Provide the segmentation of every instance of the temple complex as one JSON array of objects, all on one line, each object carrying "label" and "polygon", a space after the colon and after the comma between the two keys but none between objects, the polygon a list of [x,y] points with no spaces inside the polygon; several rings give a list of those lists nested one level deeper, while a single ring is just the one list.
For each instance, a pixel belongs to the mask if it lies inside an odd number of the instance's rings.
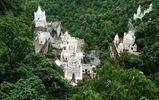
[{"label": "temple complex", "polygon": [[87,75],[91,78],[93,78],[93,75],[96,73],[93,73],[92,68],[95,66],[88,64],[84,64],[82,61],[84,57],[84,53],[83,52],[82,47],[84,43],[84,41],[78,38],[72,37],[70,35],[67,31],[62,35],[61,36],[61,41],[62,41],[60,45],[60,46],[62,50],[60,57],[60,60],[55,60],[62,63],[58,64],[60,63],[56,64],[59,65],[61,64],[63,67],[65,75],[65,78],[70,81],[73,82],[77,83],[78,80],[82,80],[83,78],[83,74],[87,73]]},{"label": "temple complex", "polygon": [[85,56],[83,51],[84,41],[83,39],[75,38],[77,37],[72,37],[67,31],[64,33],[62,33],[61,28],[61,24],[59,21],[51,22],[47,22],[46,19],[45,11],[42,11],[40,6],[39,5],[37,12],[34,13],[35,32],[35,36],[34,41],[35,49],[36,53],[42,53],[47,54],[49,46],[50,47],[55,48],[56,52],[60,52],[59,56],[55,57],[54,56],[55,62],[56,64],[63,69],[64,73],[64,78],[74,85],[76,85],[77,81],[81,80],[85,77],[89,79],[93,78],[95,75],[95,73],[91,70],[96,66],[91,63],[85,64],[83,60]]},{"label": "temple complex", "polygon": [[117,33],[116,36],[114,38],[112,45],[110,48],[110,53],[112,58],[117,58],[115,57],[120,56],[120,54],[124,52],[128,52],[132,54],[138,55],[140,53],[138,52],[137,51],[137,44],[135,42],[136,36],[135,38],[134,32],[135,34],[135,30],[131,22],[131,21],[130,19],[128,25],[129,29],[127,33],[125,32],[123,36],[124,37],[119,37],[119,36]]},{"label": "temple complex", "polygon": [[[110,54],[111,58],[116,58],[116,57],[120,56],[120,54],[124,52],[128,52],[132,54],[139,55],[139,53],[137,49],[137,44],[135,42],[136,37],[135,36],[135,29],[132,24],[131,20],[129,20],[128,25],[128,32],[125,32],[123,35],[123,37],[119,37],[119,35],[117,34],[115,35],[112,45],[110,47]],[[153,10],[153,6],[154,5],[150,4],[148,9],[147,9],[142,12],[141,10],[141,6],[140,4],[137,10],[137,12],[138,13],[134,14],[133,18],[134,16],[134,20],[140,19],[141,21],[142,19],[146,14],[150,13]]]}]

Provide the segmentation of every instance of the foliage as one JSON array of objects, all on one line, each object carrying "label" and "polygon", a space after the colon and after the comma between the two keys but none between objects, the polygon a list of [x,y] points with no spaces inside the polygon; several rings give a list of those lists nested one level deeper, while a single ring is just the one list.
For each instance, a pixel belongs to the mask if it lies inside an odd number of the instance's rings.
[{"label": "foliage", "polygon": [[136,68],[142,71],[146,72],[144,69],[144,63],[141,57],[133,54],[127,53],[122,53],[121,55],[117,60],[117,61],[121,67],[126,68]]},{"label": "foliage", "polygon": [[30,99],[28,100],[35,99],[42,99],[44,100],[46,97],[47,92],[44,85],[43,85],[41,80],[37,77],[31,77],[27,79],[21,79],[14,84],[10,83],[5,83],[7,82],[1,83],[0,87],[1,86],[0,90],[2,94],[1,95],[1,99],[13,99],[11,100],[15,99],[13,100],[17,99],[24,100],[28,99],[26,100]]},{"label": "foliage", "polygon": [[102,97],[103,100],[109,100],[116,99],[118,100],[129,99],[131,100],[144,98],[149,99],[156,99],[158,98],[158,94],[159,92],[154,83],[144,75],[141,71],[134,69],[130,69],[126,70],[117,68],[110,63],[109,62],[105,62],[103,66],[100,67],[102,68],[97,69],[97,77],[94,79],[86,83],[81,87],[80,86],[80,91],[72,97],[81,98],[85,97],[86,93],[92,91],[94,91],[94,93]]},{"label": "foliage", "polygon": [[102,98],[100,94],[96,92],[91,89],[83,87],[83,88],[80,92],[79,94],[75,94],[69,99],[72,100],[102,100]]},{"label": "foliage", "polygon": [[149,76],[150,78],[156,85],[157,86],[159,87],[158,81],[159,83],[159,72],[156,73]]},{"label": "foliage", "polygon": [[[159,59],[159,11],[159,0],[142,0],[138,1],[134,0],[92,0],[91,2],[88,0],[20,0],[0,0],[0,22],[0,99],[11,99],[30,100],[35,99],[46,100],[59,99],[64,100],[68,98],[73,100],[75,99],[79,100],[83,99],[90,100],[108,100],[117,99],[121,100],[128,99],[134,100],[135,99],[158,99],[159,97],[158,83]],[[63,79],[63,70],[54,64],[53,60],[45,58],[42,54],[35,54],[32,42],[34,34],[33,29],[33,13],[36,11],[39,4],[45,9],[47,16],[47,21],[60,20],[62,24],[62,30],[64,31],[68,30],[73,36],[77,36],[85,40],[85,50],[93,49],[97,46],[101,51],[103,55],[103,63],[96,69],[97,75],[94,79],[87,81],[76,87],[72,87],[67,81]],[[128,53],[124,53],[117,59],[116,63],[111,64],[108,60],[110,61],[108,49],[114,37],[117,32],[120,36],[127,31],[127,27],[128,19],[133,17],[139,4],[142,5],[142,9],[146,9],[150,3],[153,3],[153,11],[145,16],[142,20],[133,21],[136,31],[136,41],[138,45],[140,53],[140,56],[136,56]],[[151,75],[147,78],[144,74]]]},{"label": "foliage", "polygon": [[[154,73],[159,71],[159,65],[158,67],[159,63],[158,60],[159,62],[159,42],[157,42],[153,44],[149,47],[145,47],[142,49],[144,49],[142,53],[142,56],[145,62],[144,62],[146,65],[146,67],[149,71],[149,73]],[[148,67],[152,66],[151,67],[151,68]]]},{"label": "foliage", "polygon": [[[14,13],[11,12],[6,12],[6,15],[0,17],[0,99],[15,99],[26,100],[38,99],[42,100],[51,99],[65,99],[73,92],[75,88],[72,87],[67,81],[63,79],[63,73],[62,69],[57,66],[53,62],[53,60],[47,59],[43,55],[39,54],[35,54],[34,49],[33,42],[32,44],[33,37],[32,24],[30,21],[31,19],[27,16],[23,10],[19,12],[20,11],[16,11],[21,9],[22,8],[17,9],[16,7],[20,7],[24,4],[20,4],[23,3],[19,1],[14,2],[4,1],[7,3],[6,9],[9,11],[11,9]],[[19,16],[16,16],[18,12]],[[21,6],[16,6],[16,5],[20,5]]]}]

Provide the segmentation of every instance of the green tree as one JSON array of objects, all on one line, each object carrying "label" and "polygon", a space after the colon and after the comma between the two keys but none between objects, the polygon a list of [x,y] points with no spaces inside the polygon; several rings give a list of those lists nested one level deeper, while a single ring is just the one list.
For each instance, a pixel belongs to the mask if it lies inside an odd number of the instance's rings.
[{"label": "green tree", "polygon": [[158,85],[159,81],[159,72],[156,73],[149,76],[151,80],[155,83],[158,88],[159,88],[159,83]]},{"label": "green tree", "polygon": [[126,68],[136,68],[140,70],[142,70],[144,65],[142,58],[138,55],[131,54],[126,52],[127,53],[122,53],[121,55],[117,60],[117,61],[121,67]]},{"label": "green tree", "polygon": [[77,97],[81,97],[81,98],[85,95],[81,93],[85,92],[81,89],[85,89],[85,91],[93,91],[98,94],[101,95],[102,99],[112,100],[113,99],[123,100],[124,99],[132,99],[130,100],[137,99],[143,99],[141,98],[150,99],[156,99],[158,98],[158,94],[159,92],[154,83],[144,75],[141,71],[134,69],[129,69],[125,70],[113,65],[110,63],[106,61],[105,62],[105,63],[97,69],[97,77],[94,79],[88,82],[84,83],[85,84],[81,87],[80,88],[80,92],[77,93],[73,96]]},{"label": "green tree", "polygon": [[24,63],[25,63],[29,66],[32,66],[33,70],[32,69],[32,73],[40,78],[45,86],[48,93],[48,95],[47,99],[66,99],[66,98],[69,94],[70,92],[71,94],[73,90],[74,92],[74,88],[65,80],[62,78],[64,77],[62,69],[56,65],[53,61],[54,60],[47,59],[42,55],[38,54],[34,54],[34,53],[29,55],[25,58]]},{"label": "green tree", "polygon": [[144,58],[145,68],[144,69],[146,73],[150,73],[148,74],[154,73],[159,71],[159,66],[158,68],[159,62],[158,63],[159,59],[159,43],[157,42],[155,43],[150,46],[144,47],[144,48],[141,54],[142,58],[143,60]]},{"label": "green tree", "polygon": [[4,4],[4,0],[0,0],[0,15],[2,13],[3,15],[6,9],[6,6]]},{"label": "green tree", "polygon": [[[12,16],[9,16],[2,18],[0,22],[0,47],[5,49],[3,49],[4,52],[2,53],[3,55],[4,56],[7,56],[3,58],[5,58],[6,62],[8,62],[10,65],[11,66],[16,63],[20,62],[24,59],[27,54],[33,52],[33,47],[32,43],[30,39],[32,39],[32,35],[31,30],[27,25],[23,23],[18,19]],[[7,55],[5,55],[4,55],[5,54]]]},{"label": "green tree", "polygon": [[69,99],[72,100],[102,100],[102,98],[100,94],[96,92],[91,89],[87,88],[83,89],[79,92],[81,93],[75,94]]},{"label": "green tree", "polygon": [[14,84],[10,83],[7,83],[5,82],[0,85],[1,87],[0,89],[2,97],[0,98],[3,99],[7,99],[18,100],[16,99],[20,100],[24,100],[28,99],[26,100],[38,99],[45,100],[47,95],[47,92],[44,85],[43,85],[41,80],[37,77],[34,76],[26,79],[21,79]]}]

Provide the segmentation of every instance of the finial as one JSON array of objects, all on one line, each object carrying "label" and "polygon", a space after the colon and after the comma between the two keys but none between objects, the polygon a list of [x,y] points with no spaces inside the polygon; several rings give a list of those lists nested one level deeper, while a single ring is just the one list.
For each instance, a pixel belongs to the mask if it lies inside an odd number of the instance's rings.
[{"label": "finial", "polygon": [[66,31],[65,34],[68,35],[68,31]]},{"label": "finial", "polygon": [[41,10],[41,8],[39,4],[38,9],[40,12]]}]

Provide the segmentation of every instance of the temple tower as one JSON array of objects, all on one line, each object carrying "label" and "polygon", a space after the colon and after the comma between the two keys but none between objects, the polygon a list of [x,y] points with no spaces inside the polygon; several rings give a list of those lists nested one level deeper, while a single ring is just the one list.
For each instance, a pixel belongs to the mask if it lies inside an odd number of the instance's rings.
[{"label": "temple tower", "polygon": [[40,6],[39,5],[37,12],[34,12],[34,17],[35,27],[39,27],[46,28],[47,24],[46,19],[45,11],[42,11]]}]

